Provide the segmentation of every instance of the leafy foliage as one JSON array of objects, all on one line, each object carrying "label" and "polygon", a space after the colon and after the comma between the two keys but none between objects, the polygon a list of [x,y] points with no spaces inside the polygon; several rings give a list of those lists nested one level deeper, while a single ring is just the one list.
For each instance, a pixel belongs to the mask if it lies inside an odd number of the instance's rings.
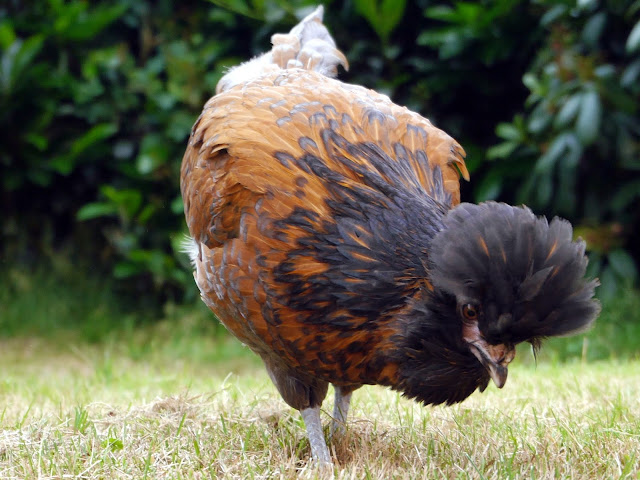
[{"label": "leafy foliage", "polygon": [[[114,273],[123,290],[164,299],[182,299],[196,294],[184,255],[178,253],[184,227],[178,183],[180,163],[190,129],[224,69],[268,48],[271,33],[287,30],[318,3],[313,0],[225,0],[170,2],[122,0],[35,0],[31,2],[8,1],[0,7],[0,192],[3,211],[1,255],[29,264],[62,251]],[[490,0],[453,2],[365,0],[347,2],[325,1],[326,21],[352,66],[341,78],[387,93],[396,101],[424,114],[464,144],[473,178],[463,195],[480,200],[491,198],[528,203],[542,213],[560,213],[574,222],[591,247],[592,266],[609,291],[637,277],[634,260],[640,253],[632,241],[639,223],[638,102],[640,35],[639,1],[542,1]]]},{"label": "leafy foliage", "polygon": [[636,53],[636,44],[633,21],[640,9],[640,2],[578,2],[577,6],[568,1],[550,3],[540,20],[540,27],[549,33],[547,39],[523,81],[530,91],[525,104],[526,110],[516,115],[511,123],[498,124],[496,131],[503,141],[489,150],[488,157],[497,160],[490,175],[494,179],[495,195],[499,195],[502,179],[516,173],[519,187],[511,197],[519,203],[527,203],[540,211],[553,212],[581,221],[576,232],[586,238],[591,252],[591,273],[601,275],[604,296],[610,296],[618,285],[637,281],[638,273],[629,251],[636,245],[640,214],[640,58]]},{"label": "leafy foliage", "polygon": [[371,0],[355,0],[355,7],[357,12],[364,16],[372,27],[376,32],[383,43],[387,43],[391,33],[398,24],[402,17],[406,6],[406,0],[383,0],[379,1]]},{"label": "leafy foliage", "polygon": [[[36,2],[28,8],[16,6],[0,13],[0,41],[2,45],[1,142],[4,148],[1,154],[3,199],[8,205],[9,224],[17,224],[25,219],[33,224],[35,238],[48,228],[63,238],[69,235],[75,243],[93,243],[84,253],[113,266],[113,273],[120,278],[135,277],[140,288],[166,294],[179,293],[191,276],[178,264],[170,238],[177,245],[182,229],[182,205],[178,190],[179,164],[191,126],[226,65],[237,61],[227,57],[231,38],[222,34],[236,24],[232,14],[197,2],[179,7],[127,0],[91,4],[84,1]],[[84,225],[71,223],[74,216],[98,233],[78,235]],[[202,32],[219,31],[206,41]],[[15,227],[16,237],[24,233]],[[43,246],[32,245],[37,252]],[[14,243],[8,249],[22,246]]]}]

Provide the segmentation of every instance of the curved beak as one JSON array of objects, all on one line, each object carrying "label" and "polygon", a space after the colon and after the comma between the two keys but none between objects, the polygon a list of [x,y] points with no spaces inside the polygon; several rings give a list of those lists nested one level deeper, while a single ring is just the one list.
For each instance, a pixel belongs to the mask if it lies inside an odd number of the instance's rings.
[{"label": "curved beak", "polygon": [[508,371],[507,365],[515,358],[515,350],[514,346],[509,344],[490,345],[483,340],[469,343],[470,350],[478,359],[482,365],[486,368],[495,384],[498,388],[502,388],[506,382]]}]

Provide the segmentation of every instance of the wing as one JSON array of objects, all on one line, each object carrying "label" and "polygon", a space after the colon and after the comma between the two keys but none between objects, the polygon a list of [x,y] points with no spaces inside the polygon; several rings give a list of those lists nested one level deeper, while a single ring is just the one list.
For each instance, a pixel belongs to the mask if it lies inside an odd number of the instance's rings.
[{"label": "wing", "polygon": [[[403,307],[407,285],[399,282],[396,273],[408,271],[412,265],[395,265],[390,253],[399,251],[389,227],[400,218],[419,217],[405,213],[415,205],[400,205],[409,197],[447,209],[459,202],[459,174],[468,177],[460,145],[421,116],[394,104],[385,96],[308,71],[293,69],[265,75],[212,98],[196,123],[182,165],[181,185],[188,227],[197,246],[196,279],[204,300],[229,329],[264,358],[276,356],[290,368],[314,368],[314,374],[336,383],[370,383],[364,370],[370,355],[393,330],[382,320],[373,322],[380,311]],[[379,209],[394,202],[394,209],[406,209],[404,214],[383,219]],[[332,367],[348,348],[350,360],[343,358],[340,373]],[[361,297],[365,285],[370,297]],[[400,224],[396,230],[412,230]]]}]

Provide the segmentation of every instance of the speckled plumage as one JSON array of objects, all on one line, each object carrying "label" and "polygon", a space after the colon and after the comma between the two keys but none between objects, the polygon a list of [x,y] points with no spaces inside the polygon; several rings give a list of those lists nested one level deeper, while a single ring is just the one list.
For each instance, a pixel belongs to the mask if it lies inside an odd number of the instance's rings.
[{"label": "speckled plumage", "polygon": [[395,327],[387,325],[398,311],[406,307],[406,298],[428,285],[422,261],[415,248],[427,249],[429,239],[439,230],[438,215],[459,202],[458,169],[466,174],[462,149],[453,139],[418,115],[392,103],[387,97],[310,72],[296,69],[264,76],[209,100],[195,127],[183,164],[183,194],[188,225],[194,239],[202,245],[203,269],[197,280],[204,298],[225,325],[239,338],[269,362],[283,362],[287,368],[303,368],[304,373],[338,384],[388,383],[396,365],[372,368],[369,364],[382,365],[378,353],[385,350]]},{"label": "speckled plumage", "polygon": [[[550,225],[524,209],[501,204],[460,205],[459,176],[469,179],[461,145],[421,116],[393,103],[384,95],[327,77],[344,58],[313,14],[296,27],[299,34],[283,49],[266,54],[230,72],[195,124],[182,164],[181,185],[197,283],[204,301],[228,329],[263,359],[271,378],[286,402],[304,413],[315,458],[330,461],[319,427],[319,409],[330,383],[336,387],[336,402],[346,413],[351,392],[364,384],[386,385],[426,404],[455,403],[486,387],[491,377],[501,388],[517,342],[528,341],[538,345],[540,338],[579,331],[591,325],[599,306],[592,298],[596,282],[585,282],[584,243],[572,241],[569,222],[554,220]],[[325,40],[308,44],[307,26]],[[267,63],[278,57],[278,66]]]}]

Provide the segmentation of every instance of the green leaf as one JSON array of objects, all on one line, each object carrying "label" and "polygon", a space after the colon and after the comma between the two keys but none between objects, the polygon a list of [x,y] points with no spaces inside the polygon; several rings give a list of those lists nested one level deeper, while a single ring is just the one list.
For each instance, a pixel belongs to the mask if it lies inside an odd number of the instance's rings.
[{"label": "green leaf", "polygon": [[621,77],[620,82],[621,86],[625,88],[629,88],[636,84],[640,77],[640,59],[638,59],[629,64],[624,71]]},{"label": "green leaf", "polygon": [[460,1],[456,1],[456,7],[458,14],[459,19],[460,19],[459,23],[466,25],[473,25],[478,23],[478,19],[483,13],[487,11],[486,7],[476,2]]},{"label": "green leaf", "polygon": [[85,151],[96,144],[110,137],[117,132],[118,128],[116,124],[112,123],[103,123],[94,126],[83,135],[74,141],[71,146],[69,154],[72,159],[75,159]]},{"label": "green leaf", "polygon": [[2,22],[0,25],[0,50],[4,50],[8,48],[16,39],[15,31],[9,22]]},{"label": "green leaf", "polygon": [[144,270],[142,266],[132,262],[120,262],[115,265],[113,270],[113,274],[115,278],[121,279],[130,277],[138,274],[143,273]]},{"label": "green leaf", "polygon": [[522,80],[524,85],[528,88],[533,92],[539,90],[540,88],[540,84],[538,78],[532,73],[529,72],[524,74]]},{"label": "green leaf", "polygon": [[84,221],[100,217],[107,216],[115,215],[117,212],[117,206],[111,203],[98,202],[87,204],[80,208],[76,214],[76,219],[80,221]]},{"label": "green leaf", "polygon": [[420,33],[416,39],[417,45],[424,46],[428,46],[436,48],[440,47],[446,40],[447,36],[447,33],[440,30],[428,31],[430,30],[425,30]]},{"label": "green leaf", "polygon": [[502,158],[506,158],[510,156],[518,147],[519,143],[511,141],[506,141],[508,142],[503,142],[488,149],[487,152],[487,158],[491,160]]},{"label": "green leaf", "polygon": [[596,4],[597,0],[577,0],[577,5],[579,9],[588,9],[594,7]]},{"label": "green leaf", "polygon": [[126,3],[122,3],[114,5],[99,5],[90,11],[86,11],[86,5],[82,2],[77,2],[69,5],[64,15],[59,17],[54,24],[55,31],[63,38],[75,41],[79,41],[89,39],[97,35],[104,29],[124,14],[129,7]]},{"label": "green leaf", "polygon": [[523,137],[522,133],[517,127],[512,124],[508,123],[499,123],[496,129],[496,134],[500,137],[506,140],[520,141]]},{"label": "green leaf", "polygon": [[406,0],[355,0],[356,11],[366,18],[369,23],[379,36],[383,43],[387,43],[389,35],[398,24],[404,13],[406,5]]},{"label": "green leaf", "polygon": [[454,34],[449,34],[446,39],[440,47],[439,52],[439,57],[444,60],[452,59],[459,55],[464,49],[466,45],[466,39],[460,35]]},{"label": "green leaf", "polygon": [[381,13],[385,21],[384,32],[385,30],[385,38],[396,28],[403,16],[406,6],[406,0],[382,0]]},{"label": "green leaf", "polygon": [[563,164],[569,169],[574,169],[577,165],[583,150],[575,135],[570,132],[566,132],[557,136],[551,143],[546,151],[537,161],[535,167],[535,171],[539,173],[551,171],[558,162],[563,158]]},{"label": "green leaf", "polygon": [[124,447],[122,440],[115,438],[110,437],[110,438],[104,440],[101,445],[103,449],[109,449],[113,451],[118,451],[123,449]]},{"label": "green leaf", "polygon": [[49,144],[48,138],[36,132],[31,132],[25,135],[25,139],[28,143],[32,145],[38,150],[42,152],[46,150]]},{"label": "green leaf", "polygon": [[640,19],[635,25],[632,30],[627,39],[626,46],[626,51],[628,54],[632,54],[636,52],[640,47]]},{"label": "green leaf", "polygon": [[564,15],[567,10],[567,6],[560,4],[556,5],[550,9],[541,17],[540,22],[541,26],[549,26],[557,20]]},{"label": "green leaf", "polygon": [[448,22],[455,22],[457,19],[457,14],[455,10],[449,6],[443,5],[437,5],[437,6],[426,8],[423,13],[425,17],[437,20]]},{"label": "green leaf", "polygon": [[152,133],[145,136],[141,143],[140,152],[136,160],[136,167],[139,173],[143,175],[149,174],[159,167],[167,163],[169,153],[166,147],[166,140],[162,134]]},{"label": "green leaf", "polygon": [[121,213],[128,219],[132,218],[140,208],[142,201],[142,192],[134,189],[117,189],[109,185],[104,185],[100,190],[103,195],[104,195],[116,205]]},{"label": "green leaf", "polygon": [[539,134],[546,130],[553,118],[548,111],[545,103],[540,103],[531,113],[528,123],[527,128],[529,132],[535,134]]},{"label": "green leaf", "polygon": [[591,47],[597,46],[603,31],[606,24],[607,16],[605,12],[599,12],[591,17],[586,23],[582,31],[581,39],[587,45]]},{"label": "green leaf", "polygon": [[153,215],[156,212],[157,208],[155,205],[151,204],[147,204],[138,215],[137,220],[139,224],[144,225],[148,222],[148,221]]},{"label": "green leaf", "polygon": [[616,69],[613,65],[609,64],[601,65],[594,69],[594,75],[599,78],[602,79],[614,78],[617,73]]},{"label": "green leaf", "polygon": [[582,95],[580,110],[575,125],[576,133],[581,142],[586,146],[590,145],[596,138],[599,133],[601,117],[601,104],[599,94],[594,90],[589,90]]},{"label": "green leaf", "polygon": [[525,178],[520,188],[517,192],[516,199],[516,204],[529,204],[533,199],[535,185],[538,179],[534,171],[532,174]]},{"label": "green leaf", "polygon": [[576,116],[579,110],[581,104],[582,98],[582,94],[577,94],[568,98],[563,105],[558,113],[555,117],[554,122],[554,127],[557,129],[561,129],[567,126]]},{"label": "green leaf", "polygon": [[575,170],[579,162],[584,150],[582,145],[575,134],[568,132],[564,135],[565,147],[567,152],[563,160],[563,165],[569,170]]},{"label": "green leaf", "polygon": [[171,207],[170,207],[172,212],[177,215],[182,215],[184,212],[184,208],[183,201],[182,197],[179,195],[173,199],[171,203]]},{"label": "green leaf", "polygon": [[535,171],[539,173],[551,171],[564,152],[566,147],[565,135],[559,135],[553,140],[544,154],[538,158],[535,167]]},{"label": "green leaf", "polygon": [[372,23],[377,21],[377,13],[376,0],[355,0],[356,11],[366,19],[371,25],[375,29]]},{"label": "green leaf", "polygon": [[163,274],[166,269],[165,267],[174,260],[172,258],[157,249],[150,250],[139,249],[130,251],[129,256],[131,260],[145,266],[145,269],[155,274]]},{"label": "green leaf", "polygon": [[32,62],[43,46],[44,40],[44,36],[40,35],[35,35],[25,40],[17,39],[4,51],[0,60],[0,92],[7,95],[17,86],[20,85],[20,80],[27,70],[32,67]]},{"label": "green leaf", "polygon": [[49,160],[49,167],[53,170],[62,175],[67,176],[73,171],[75,164],[74,158],[69,155],[58,155]]},{"label": "green leaf", "polygon": [[[576,215],[576,166],[577,164],[575,152],[570,148],[568,152],[560,159],[557,170],[556,183],[554,188],[555,194],[555,208],[558,214],[565,216],[571,217]],[[574,142],[578,143],[576,138]]]}]

